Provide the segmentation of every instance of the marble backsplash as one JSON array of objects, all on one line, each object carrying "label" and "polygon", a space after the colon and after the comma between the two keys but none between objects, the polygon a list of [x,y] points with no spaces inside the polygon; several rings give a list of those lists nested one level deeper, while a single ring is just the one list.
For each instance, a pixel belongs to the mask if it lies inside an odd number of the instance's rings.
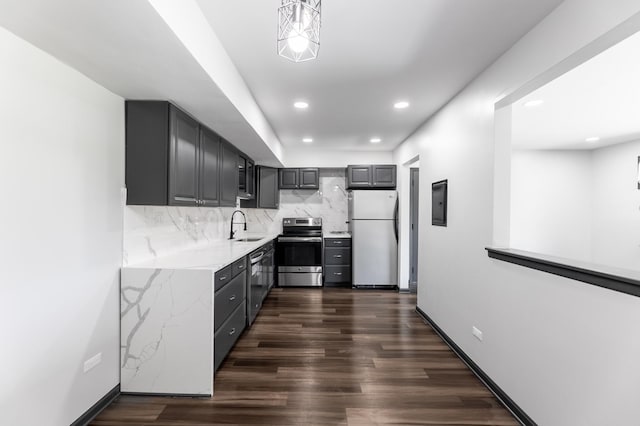
[{"label": "marble backsplash", "polygon": [[[187,249],[206,245],[215,240],[228,238],[230,218],[235,209],[230,207],[218,208],[147,206],[126,206],[124,214],[124,232],[123,267]],[[280,209],[240,209],[247,215],[247,234],[280,233],[283,217],[323,217],[323,228],[326,232],[347,230],[347,195],[344,169],[320,169],[320,190],[280,190]],[[236,225],[238,237],[242,232],[242,225]],[[236,221],[241,217],[236,214]]]}]

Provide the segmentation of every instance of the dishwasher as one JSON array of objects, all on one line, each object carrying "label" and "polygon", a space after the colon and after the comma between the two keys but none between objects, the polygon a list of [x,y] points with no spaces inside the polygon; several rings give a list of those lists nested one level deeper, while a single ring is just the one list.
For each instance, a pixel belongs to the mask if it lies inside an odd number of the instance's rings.
[{"label": "dishwasher", "polygon": [[267,295],[274,282],[274,246],[273,242],[269,242],[253,252],[249,255],[250,265],[250,277],[248,281],[247,301],[248,311],[247,319],[248,325],[252,324],[262,306],[262,302]]}]

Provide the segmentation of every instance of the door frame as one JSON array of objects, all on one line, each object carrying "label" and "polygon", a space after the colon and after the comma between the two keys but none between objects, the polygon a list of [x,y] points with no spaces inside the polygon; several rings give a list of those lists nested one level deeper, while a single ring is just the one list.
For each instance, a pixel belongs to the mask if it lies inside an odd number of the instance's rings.
[{"label": "door frame", "polygon": [[409,291],[412,293],[417,293],[418,273],[418,267],[419,259],[418,255],[419,229],[418,225],[419,221],[419,168],[411,166],[410,171],[409,190],[410,194],[409,199]]}]

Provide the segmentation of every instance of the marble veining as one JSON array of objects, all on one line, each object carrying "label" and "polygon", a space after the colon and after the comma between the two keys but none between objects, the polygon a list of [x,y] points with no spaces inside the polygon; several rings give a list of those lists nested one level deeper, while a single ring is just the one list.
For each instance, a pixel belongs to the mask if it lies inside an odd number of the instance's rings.
[{"label": "marble veining", "polygon": [[213,391],[213,272],[204,270],[188,270],[125,268],[122,270],[121,303],[121,388],[123,392],[211,395]]},{"label": "marble veining", "polygon": [[[123,265],[128,266],[200,247],[204,247],[228,238],[230,218],[235,208],[217,208],[151,206],[126,206],[124,214],[124,232]],[[281,232],[281,225],[283,217],[299,217],[310,216],[323,218],[323,228],[326,232],[347,231],[347,195],[344,169],[320,169],[320,190],[280,190],[280,209],[240,209],[246,214],[248,232],[252,234],[277,234]],[[237,236],[242,236],[241,225],[237,225],[235,229],[239,229]]]}]

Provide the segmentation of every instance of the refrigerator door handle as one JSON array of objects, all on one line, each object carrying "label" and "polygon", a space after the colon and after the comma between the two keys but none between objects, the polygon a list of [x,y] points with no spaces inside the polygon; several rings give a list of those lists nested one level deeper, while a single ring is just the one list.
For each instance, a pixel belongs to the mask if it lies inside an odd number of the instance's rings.
[{"label": "refrigerator door handle", "polygon": [[399,242],[398,235],[398,218],[399,204],[399,200],[400,199],[396,198],[396,202],[395,204],[393,221],[394,227],[394,232],[396,240],[396,242]]}]

